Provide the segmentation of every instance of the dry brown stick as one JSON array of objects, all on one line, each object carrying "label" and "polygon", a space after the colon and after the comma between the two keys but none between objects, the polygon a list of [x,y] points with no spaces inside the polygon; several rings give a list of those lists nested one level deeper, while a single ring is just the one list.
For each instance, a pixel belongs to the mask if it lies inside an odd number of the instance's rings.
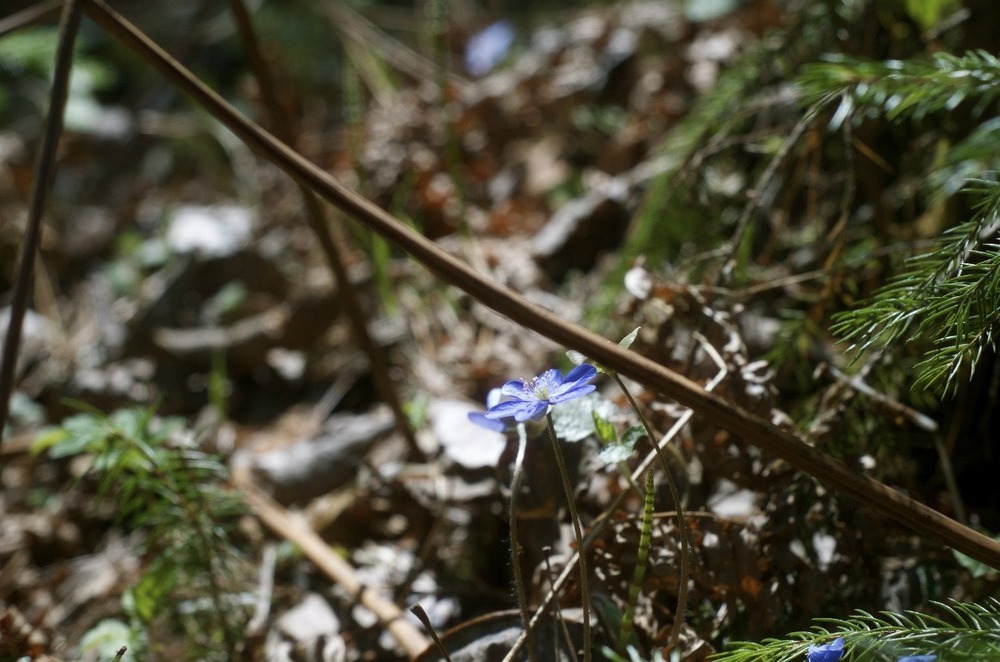
[{"label": "dry brown stick", "polygon": [[[342,253],[331,235],[320,200],[308,187],[299,183],[308,222],[319,242],[329,267],[333,273],[356,341],[368,357],[375,387],[394,414],[397,429],[406,439],[411,452],[418,457],[420,453],[403,408],[401,400],[390,375],[390,366],[381,348],[372,337],[359,295],[349,276]],[[294,144],[295,130],[277,95],[275,81],[258,41],[251,17],[243,0],[230,0],[230,7],[247,53],[251,69],[257,81],[262,102],[271,122],[275,134],[288,144]]]},{"label": "dry brown stick", "polygon": [[58,13],[63,4],[63,0],[49,0],[46,2],[41,2],[26,8],[7,17],[0,20],[0,37],[17,30],[45,19]]},{"label": "dry brown stick", "polygon": [[24,236],[20,249],[19,262],[10,310],[9,322],[0,357],[0,442],[9,412],[9,402],[14,383],[18,351],[41,230],[41,220],[49,187],[53,176],[57,148],[62,129],[73,57],[73,48],[80,21],[82,0],[67,0],[62,14],[56,53],[50,102],[37,158]]},{"label": "dry brown stick", "polygon": [[364,585],[351,565],[335,553],[326,542],[313,531],[302,517],[289,512],[251,482],[245,480],[238,483],[244,499],[264,524],[280,537],[293,543],[326,575],[347,591],[349,595],[376,615],[381,625],[389,631],[411,659],[423,653],[431,643],[391,600]]},{"label": "dry brown stick", "polygon": [[873,479],[855,471],[792,434],[706,390],[689,379],[563,319],[485,277],[426,238],[414,232],[385,211],[346,188],[335,179],[239,113],[149,39],[106,6],[101,0],[86,0],[87,15],[189,95],[261,155],[434,272],[446,282],[457,287],[511,320],[641,383],[656,392],[690,408],[745,441],[788,462],[792,466],[819,479],[830,488],[855,499],[916,532],[939,541],[990,566],[1000,569],[1000,543],[963,525]]}]

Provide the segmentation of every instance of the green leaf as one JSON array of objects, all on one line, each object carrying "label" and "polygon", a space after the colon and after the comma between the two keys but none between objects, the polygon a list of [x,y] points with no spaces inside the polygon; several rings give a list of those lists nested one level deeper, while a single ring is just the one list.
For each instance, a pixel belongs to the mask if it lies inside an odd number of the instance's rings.
[{"label": "green leaf", "polygon": [[629,459],[633,454],[635,445],[645,434],[643,428],[638,426],[634,426],[627,429],[618,442],[604,448],[598,455],[599,460],[609,465],[617,464],[619,462]]},{"label": "green leaf", "polygon": [[925,31],[937,25],[945,15],[954,11],[958,8],[959,3],[954,0],[906,0],[905,5],[907,12]]},{"label": "green leaf", "polygon": [[574,350],[568,350],[566,353],[567,358],[572,362],[574,366],[578,366],[588,361],[587,357],[581,353]]},{"label": "green leaf", "polygon": [[603,444],[613,444],[617,442],[617,435],[613,424],[605,418],[600,415],[597,411],[592,411],[594,426],[599,438]]},{"label": "green leaf", "polygon": [[67,431],[63,428],[56,427],[42,431],[36,438],[31,447],[34,454],[40,454],[62,443],[67,439],[68,435]]},{"label": "green leaf", "polygon": [[637,337],[641,327],[637,327],[618,342],[619,346],[625,349],[629,349]]},{"label": "green leaf", "polygon": [[645,430],[640,426],[631,426],[622,436],[621,443],[626,446],[633,450],[635,445],[645,434]]},{"label": "green leaf", "polygon": [[592,393],[585,396],[559,404],[553,407],[552,414],[555,434],[559,438],[569,442],[575,442],[580,441],[596,433],[594,413],[605,419],[610,419],[616,412],[615,406],[597,393]]},{"label": "green leaf", "polygon": [[598,455],[598,460],[609,466],[616,465],[620,462],[628,460],[631,456],[634,450],[624,445],[620,443],[606,446]]}]

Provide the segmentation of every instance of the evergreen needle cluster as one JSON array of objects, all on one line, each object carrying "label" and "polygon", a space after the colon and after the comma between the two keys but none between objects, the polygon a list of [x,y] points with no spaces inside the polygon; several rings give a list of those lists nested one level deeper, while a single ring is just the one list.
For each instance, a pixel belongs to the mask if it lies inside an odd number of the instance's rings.
[{"label": "evergreen needle cluster", "polygon": [[42,435],[35,443],[35,452],[47,451],[52,458],[86,455],[92,460],[87,474],[96,478],[99,494],[114,503],[116,524],[141,534],[143,556],[149,561],[140,580],[127,594],[122,604],[137,626],[146,630],[169,622],[187,633],[192,655],[202,659],[224,659],[236,650],[238,637],[232,625],[231,579],[239,559],[227,526],[242,512],[242,501],[226,487],[226,469],[219,459],[194,447],[184,436],[183,420],[155,418],[151,409],[132,408],[106,415],[93,409],[66,419],[62,426]]},{"label": "evergreen needle cluster", "polygon": [[873,61],[841,55],[826,55],[823,62],[807,65],[798,80],[805,106],[824,105],[839,100],[841,105],[835,117],[845,118],[860,110],[869,116],[883,116],[894,121],[906,118],[920,118],[942,111],[951,111],[967,100],[973,103],[972,114],[981,115],[1000,95],[1000,58],[983,51],[975,51],[962,56],[939,53],[929,60],[899,60]]},{"label": "evergreen needle cluster", "polygon": [[[995,175],[1000,128],[995,120],[984,123],[947,152],[940,168],[926,179],[932,195],[942,197],[963,189],[975,199],[976,216],[942,233],[931,249],[908,260],[903,271],[856,308],[836,317],[833,329],[860,350],[921,338],[931,342],[917,368],[916,386],[944,390],[955,387],[965,365],[973,371],[985,352],[996,347],[995,333],[1000,316],[1000,246],[997,221],[1000,210],[1000,186]],[[840,102],[830,122],[835,127],[846,121],[879,114],[891,120],[920,119],[935,113],[949,113],[965,102],[974,117],[993,107],[1000,96],[1000,58],[978,50],[959,57],[941,53],[926,61],[868,61],[838,56],[805,68],[798,82],[805,102],[820,107]]]},{"label": "evergreen needle cluster", "polygon": [[820,619],[820,624],[807,631],[795,632],[782,639],[770,639],[760,643],[735,643],[727,650],[710,658],[716,662],[799,662],[806,658],[809,645],[839,637],[844,639],[845,659],[881,661],[893,661],[912,655],[936,655],[941,662],[1000,659],[1000,601],[991,599],[983,603],[933,603],[942,615],[936,616],[915,612],[898,613],[882,612],[876,615],[860,610],[848,619]]}]

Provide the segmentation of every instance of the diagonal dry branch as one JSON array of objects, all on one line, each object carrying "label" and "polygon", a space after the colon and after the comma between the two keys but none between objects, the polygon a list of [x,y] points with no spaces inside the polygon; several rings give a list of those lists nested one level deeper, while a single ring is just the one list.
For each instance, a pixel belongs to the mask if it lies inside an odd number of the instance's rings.
[{"label": "diagonal dry branch", "polygon": [[858,473],[791,434],[709,392],[692,381],[648,359],[620,348],[614,343],[561,318],[483,276],[424,237],[412,231],[382,209],[353,192],[246,118],[134,27],[99,0],[86,0],[85,9],[88,16],[185,92],[265,158],[370,229],[404,251],[446,281],[514,321],[588,357],[688,407],[746,441],[785,460],[794,467],[813,476],[840,493],[853,498],[925,536],[932,538],[995,568],[1000,568],[1000,544],[871,478]]}]

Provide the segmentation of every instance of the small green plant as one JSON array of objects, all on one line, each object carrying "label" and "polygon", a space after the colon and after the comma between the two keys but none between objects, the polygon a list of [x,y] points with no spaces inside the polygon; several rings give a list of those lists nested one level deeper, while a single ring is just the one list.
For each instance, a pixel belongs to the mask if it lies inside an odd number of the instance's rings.
[{"label": "small green plant", "polygon": [[[661,448],[661,443],[653,428],[619,374],[600,366],[597,370],[608,374],[622,391],[642,425],[638,433],[633,429],[628,430],[619,444],[613,445],[605,450],[606,457],[610,456],[622,461],[631,454],[634,445],[643,432],[647,435],[659,460],[662,464],[676,513],[680,538],[680,563],[678,605],[668,645],[671,650],[676,649],[686,616],[687,604],[688,581],[690,570],[690,546],[684,520],[684,511],[679,491],[668,461]],[[628,349],[634,342],[641,328],[637,327],[618,342],[619,346]],[[638,567],[636,577],[630,590],[628,609],[634,609],[634,602],[637,598],[636,582],[641,582],[642,577]],[[644,543],[640,541],[640,562],[643,563],[651,542],[647,537]],[[585,358],[577,352],[570,351],[567,355],[573,363],[580,363]],[[622,621],[622,635],[626,634],[626,619]],[[629,643],[623,638],[620,643],[623,647]],[[646,524],[644,520],[643,529],[644,535]],[[597,424],[598,431],[603,426]],[[647,501],[647,507],[651,507]]]},{"label": "small green plant", "polygon": [[197,449],[186,435],[183,420],[175,418],[157,418],[152,409],[130,408],[107,415],[92,409],[66,419],[61,426],[40,435],[33,448],[55,459],[83,455],[91,460],[84,477],[94,476],[103,507],[113,507],[115,524],[140,535],[142,555],[149,562],[138,583],[127,592],[123,600],[124,611],[147,633],[145,639],[152,649],[156,644],[152,629],[165,626],[179,629],[189,645],[191,659],[230,659],[237,649],[236,610],[230,588],[240,564],[239,555],[231,540],[229,526],[243,510],[239,497],[226,487],[226,469],[219,459]]},{"label": "small green plant", "polygon": [[[875,614],[859,611],[847,619],[819,619],[811,630],[792,633],[781,639],[770,639],[760,643],[734,642],[728,650],[712,656],[713,662],[788,662],[805,660],[838,660],[843,653],[845,659],[899,662],[903,660],[936,660],[947,661],[1000,659],[1000,601],[992,599],[981,604],[952,602],[933,604],[942,614],[932,615],[910,611],[903,613],[882,612]],[[842,642],[842,652],[833,657],[833,643]]]},{"label": "small green plant", "polygon": [[[579,551],[580,581],[584,619],[584,659],[590,659],[590,605],[584,537],[568,472],[558,442],[560,438],[573,443],[595,433],[604,446],[599,458],[607,464],[617,464],[633,489],[643,496],[644,505],[637,563],[623,614],[612,616],[618,625],[618,631],[608,633],[617,639],[620,649],[632,654],[634,612],[642,586],[650,544],[654,502],[653,473],[647,473],[645,490],[639,490],[629,473],[626,461],[633,453],[636,442],[644,435],[648,435],[663,465],[674,502],[681,534],[680,549],[681,562],[679,603],[668,646],[676,651],[686,609],[690,553],[680,496],[669,466],[650,424],[617,373],[588,364],[584,355],[570,351],[568,357],[575,366],[565,376],[557,369],[547,370],[530,381],[514,380],[491,392],[485,413],[470,413],[468,418],[478,425],[500,433],[517,428],[520,440],[512,484],[511,525],[512,560],[522,617],[529,639],[530,634],[524,584],[519,565],[516,520],[517,500],[524,450],[527,441],[526,422],[544,418],[562,480]],[[623,391],[644,426],[628,428],[620,437],[609,417],[613,404],[591,393],[597,388],[591,383],[601,373],[609,374]],[[638,335],[638,327],[618,344],[628,348]],[[529,654],[534,656],[533,646],[529,641]]]}]

